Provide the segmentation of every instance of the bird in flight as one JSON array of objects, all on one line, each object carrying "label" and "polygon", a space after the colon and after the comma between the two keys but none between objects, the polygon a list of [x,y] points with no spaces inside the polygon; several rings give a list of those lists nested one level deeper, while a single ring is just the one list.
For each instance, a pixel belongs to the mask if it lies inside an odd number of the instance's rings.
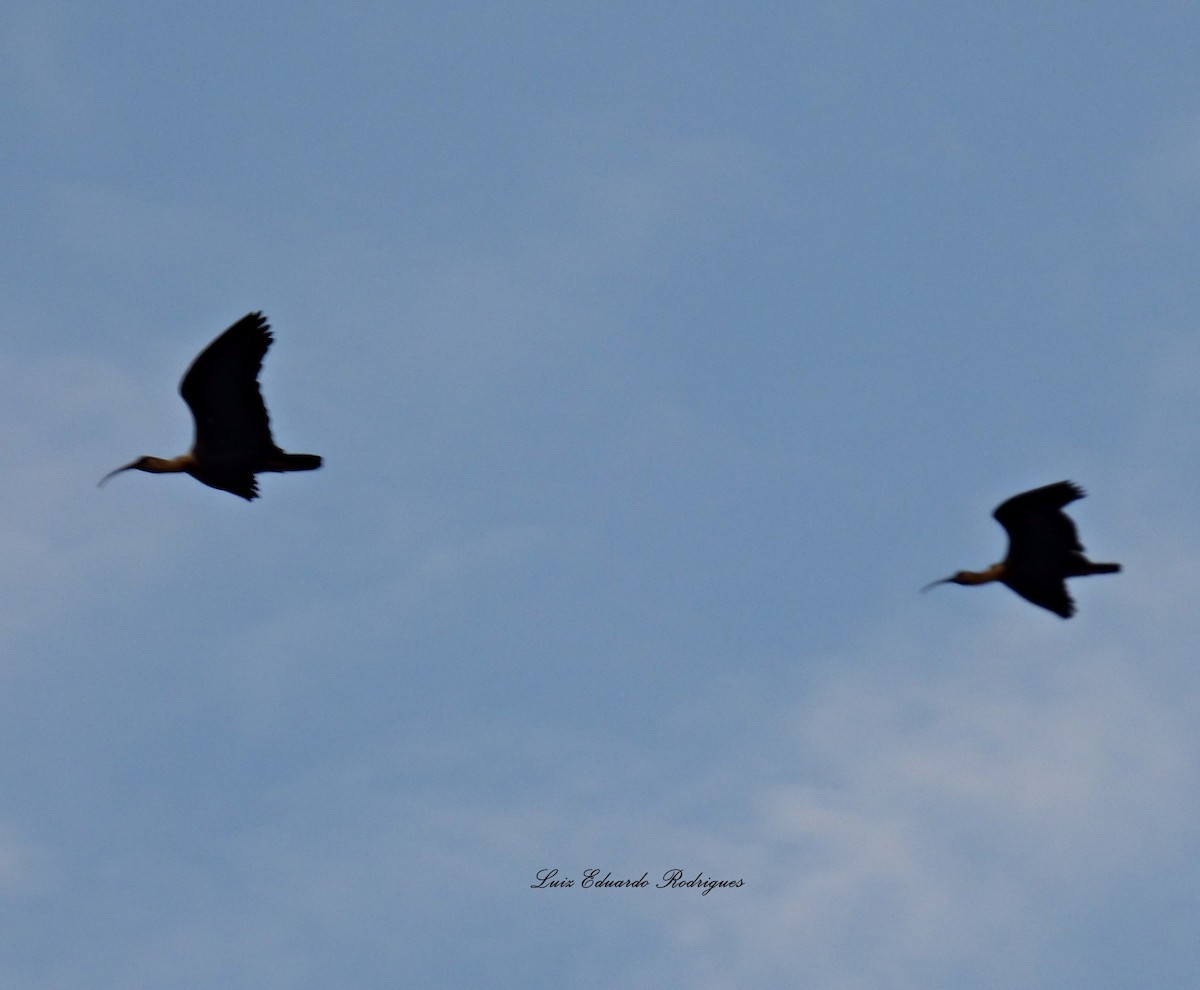
[{"label": "bird in flight", "polygon": [[1072,482],[1063,481],[1016,495],[1000,505],[993,514],[1009,535],[1009,549],[1005,559],[981,572],[960,571],[949,577],[926,586],[923,591],[941,584],[976,585],[999,581],[1027,600],[1066,619],[1074,615],[1075,605],[1066,588],[1066,578],[1120,572],[1121,566],[1115,563],[1092,563],[1084,555],[1075,525],[1063,510],[1066,505],[1085,496],[1085,492]]},{"label": "bird in flight", "polygon": [[195,420],[195,439],[191,452],[169,459],[144,456],[107,474],[100,482],[100,486],[121,471],[133,469],[151,473],[186,473],[207,486],[252,500],[258,496],[256,473],[312,470],[322,466],[320,455],[288,453],[277,447],[271,435],[269,418],[257,381],[263,359],[274,338],[262,313],[253,311],[229,327],[200,353],[181,380],[180,391]]}]

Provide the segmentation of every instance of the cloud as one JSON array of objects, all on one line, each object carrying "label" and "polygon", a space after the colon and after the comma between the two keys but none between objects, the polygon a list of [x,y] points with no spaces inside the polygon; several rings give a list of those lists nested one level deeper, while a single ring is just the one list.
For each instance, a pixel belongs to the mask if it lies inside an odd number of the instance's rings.
[{"label": "cloud", "polygon": [[[1165,880],[1171,863],[1194,845],[1200,738],[1194,728],[1195,696],[1165,691],[1161,668],[1128,661],[1128,647],[1056,637],[1057,630],[1021,637],[998,628],[960,637],[957,644],[926,644],[941,660],[931,669],[923,651],[894,650],[882,643],[844,661],[804,699],[793,698],[794,745],[778,749],[772,773],[753,782],[756,822],[717,862],[746,862],[748,845],[765,871],[737,896],[737,916],[709,919],[693,951],[699,985],[724,986],[736,976],[772,981],[787,973],[803,984],[830,987],[948,985],[955,973],[968,973],[973,986],[1051,986],[1035,976],[1050,971],[1056,938],[1071,923],[1101,927],[1113,904],[1138,894],[1142,876]],[[677,922],[677,938],[697,921],[693,918]],[[727,976],[704,982],[706,969]]]}]

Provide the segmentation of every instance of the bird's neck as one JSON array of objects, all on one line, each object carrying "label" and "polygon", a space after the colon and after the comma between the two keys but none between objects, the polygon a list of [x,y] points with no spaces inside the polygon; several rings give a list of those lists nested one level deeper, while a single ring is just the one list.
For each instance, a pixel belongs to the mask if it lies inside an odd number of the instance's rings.
[{"label": "bird's neck", "polygon": [[187,472],[195,464],[191,454],[185,454],[174,458],[167,459],[150,456],[144,457],[138,465],[139,469],[151,473],[180,473]]},{"label": "bird's neck", "polygon": [[981,572],[965,571],[960,574],[958,583],[965,585],[979,585],[1004,579],[1005,569],[1004,562],[1000,562],[992,565]]}]

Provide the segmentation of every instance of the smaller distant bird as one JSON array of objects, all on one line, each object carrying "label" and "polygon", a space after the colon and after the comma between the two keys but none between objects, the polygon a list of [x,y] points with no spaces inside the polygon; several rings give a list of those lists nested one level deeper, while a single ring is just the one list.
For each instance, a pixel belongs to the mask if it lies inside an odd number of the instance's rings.
[{"label": "smaller distant bird", "polygon": [[257,380],[264,357],[274,338],[261,312],[251,312],[224,331],[194,361],[180,383],[180,393],[191,411],[196,425],[192,452],[169,459],[144,456],[107,474],[98,484],[102,485],[121,471],[135,469],[150,473],[186,473],[207,486],[252,500],[258,496],[255,474],[263,472],[284,472],[314,470],[323,464],[320,455],[288,453],[274,444],[267,412]]},{"label": "smaller distant bird", "polygon": [[960,571],[948,578],[928,584],[922,591],[946,583],[976,585],[999,581],[1028,601],[1067,619],[1074,614],[1075,605],[1066,588],[1065,578],[1120,572],[1121,565],[1114,563],[1094,563],[1085,558],[1074,523],[1062,510],[1069,503],[1086,496],[1082,489],[1068,480],[1015,495],[1000,505],[992,515],[1008,532],[1009,546],[1007,558],[981,572]]}]

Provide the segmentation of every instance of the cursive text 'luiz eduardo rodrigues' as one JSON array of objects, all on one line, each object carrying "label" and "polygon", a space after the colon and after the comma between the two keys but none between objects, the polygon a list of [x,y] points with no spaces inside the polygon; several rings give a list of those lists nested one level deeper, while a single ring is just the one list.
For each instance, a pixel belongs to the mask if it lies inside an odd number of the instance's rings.
[{"label": "cursive text 'luiz eduardo rodrigues'", "polygon": [[[699,889],[702,897],[708,895],[713,889],[731,887],[735,888],[744,886],[744,879],[722,880],[705,877],[703,873],[697,873],[694,878],[686,877],[682,869],[674,869],[664,872],[661,882],[654,883],[654,888],[682,888]],[[650,886],[647,872],[638,879],[613,878],[611,872],[607,872],[602,879],[599,875],[601,871],[597,868],[585,870],[578,884],[580,888],[645,888]],[[570,888],[576,886],[576,881],[567,877],[560,877],[557,868],[546,868],[535,873],[537,882],[531,885],[531,889]]]}]

